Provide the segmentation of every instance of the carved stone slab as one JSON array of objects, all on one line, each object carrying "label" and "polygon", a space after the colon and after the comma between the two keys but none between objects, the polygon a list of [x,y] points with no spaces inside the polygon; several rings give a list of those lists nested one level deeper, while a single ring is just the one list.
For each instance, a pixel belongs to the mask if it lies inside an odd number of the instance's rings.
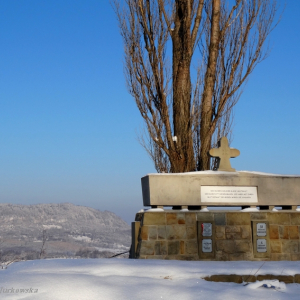
[{"label": "carved stone slab", "polygon": [[250,205],[255,205],[259,206],[268,205],[300,205],[300,176],[271,175],[269,174],[245,172],[229,172],[205,171],[203,172],[195,172],[175,174],[150,174],[142,178],[142,187],[144,206],[160,205],[163,206],[199,206],[203,205],[210,206],[240,206],[247,204],[247,198],[240,201],[233,199],[224,200],[217,201],[217,199],[211,201],[200,194],[204,186],[233,187],[239,188],[252,187],[257,188],[257,203],[254,204],[253,198],[248,198]]},{"label": "carved stone slab", "polygon": [[253,248],[253,252],[254,258],[258,258],[262,259],[266,258],[270,258],[271,253],[270,250],[270,244],[269,225],[269,221],[265,220],[267,221],[252,221],[252,234]]}]

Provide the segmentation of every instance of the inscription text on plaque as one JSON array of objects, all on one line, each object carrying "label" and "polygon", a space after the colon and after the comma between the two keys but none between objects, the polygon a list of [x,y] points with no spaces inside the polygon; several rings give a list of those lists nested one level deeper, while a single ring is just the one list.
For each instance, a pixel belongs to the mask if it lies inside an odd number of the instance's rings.
[{"label": "inscription text on plaque", "polygon": [[224,202],[235,203],[258,203],[257,192],[257,187],[253,187],[247,186],[246,187],[240,186],[201,186],[201,202],[220,202],[220,203]]},{"label": "inscription text on plaque", "polygon": [[212,239],[203,239],[202,242],[202,252],[207,253],[211,253],[212,251]]},{"label": "inscription text on plaque", "polygon": [[202,223],[202,236],[208,237],[212,236],[212,223]]},{"label": "inscription text on plaque", "polygon": [[267,243],[266,239],[257,239],[257,252],[267,252]]},{"label": "inscription text on plaque", "polygon": [[257,223],[257,236],[266,236],[267,234],[267,232],[266,223]]}]

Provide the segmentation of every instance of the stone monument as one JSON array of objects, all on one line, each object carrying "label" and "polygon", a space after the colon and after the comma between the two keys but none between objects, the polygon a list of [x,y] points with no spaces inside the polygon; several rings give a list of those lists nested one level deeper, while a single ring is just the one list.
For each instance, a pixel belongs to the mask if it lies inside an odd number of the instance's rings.
[{"label": "stone monument", "polygon": [[[224,136],[218,144],[219,148],[209,150],[209,154],[219,160],[217,171],[208,171],[171,174],[149,174],[141,179],[144,206],[152,207],[147,211],[138,213],[135,220],[132,224],[132,239],[131,258],[179,259],[188,260],[300,260],[300,212],[296,210],[300,202],[300,176],[278,175],[254,172],[239,172],[231,167],[230,158],[236,157],[240,154],[239,150],[230,148],[227,140]],[[240,207],[241,211],[225,210],[208,210],[207,207]],[[275,207],[281,207],[280,212]]]}]

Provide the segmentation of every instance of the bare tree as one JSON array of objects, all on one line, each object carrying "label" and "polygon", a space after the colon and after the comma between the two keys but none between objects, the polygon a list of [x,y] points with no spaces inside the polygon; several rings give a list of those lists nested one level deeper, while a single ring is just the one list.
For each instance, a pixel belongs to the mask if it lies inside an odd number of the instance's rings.
[{"label": "bare tree", "polygon": [[[277,8],[276,0],[237,0],[233,1],[219,0],[124,0],[126,6],[120,7],[118,0],[114,0],[116,11],[125,48],[125,62],[126,78],[129,91],[134,98],[146,125],[146,135],[141,136],[140,141],[154,162],[158,172],[182,172],[210,169],[211,164],[208,152],[221,136],[227,136],[231,134],[232,109],[238,100],[246,80],[257,64],[263,60],[269,52],[262,47],[273,27]],[[194,61],[198,61],[195,72],[191,67]]]},{"label": "bare tree", "polygon": [[48,238],[47,233],[45,229],[43,229],[42,234],[42,243],[41,248],[39,253],[39,257],[41,260],[44,256],[45,258],[46,253],[46,249],[45,248],[46,242]]}]

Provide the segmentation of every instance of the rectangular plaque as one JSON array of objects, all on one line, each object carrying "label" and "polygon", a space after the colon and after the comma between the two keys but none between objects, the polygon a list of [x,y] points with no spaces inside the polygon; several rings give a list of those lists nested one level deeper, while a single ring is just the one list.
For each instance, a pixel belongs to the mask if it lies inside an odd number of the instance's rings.
[{"label": "rectangular plaque", "polygon": [[258,223],[256,224],[257,226],[257,236],[266,236],[267,234],[267,230],[266,223]]},{"label": "rectangular plaque", "polygon": [[215,202],[226,203],[228,202],[233,203],[258,203],[257,192],[257,187],[251,186],[253,187],[247,186],[246,187],[240,186],[201,186],[201,202],[208,202],[217,203]]},{"label": "rectangular plaque", "polygon": [[202,236],[204,236],[208,237],[212,236],[212,223],[202,223]]},{"label": "rectangular plaque", "polygon": [[267,252],[267,243],[266,239],[257,239],[257,252]]},{"label": "rectangular plaque", "polygon": [[202,252],[207,253],[211,253],[212,251],[212,239],[203,239],[202,242]]}]

